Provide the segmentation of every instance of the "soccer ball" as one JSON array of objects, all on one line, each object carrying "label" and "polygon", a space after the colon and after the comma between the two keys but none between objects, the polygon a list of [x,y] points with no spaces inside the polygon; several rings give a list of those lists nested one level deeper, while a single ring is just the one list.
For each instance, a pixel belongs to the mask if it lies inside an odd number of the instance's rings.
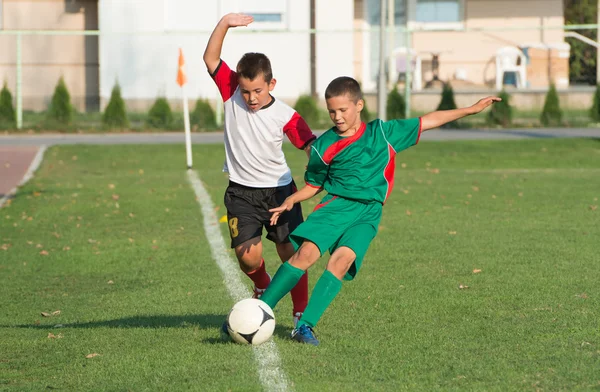
[{"label": "soccer ball", "polygon": [[241,344],[247,344],[258,345],[263,343],[271,337],[274,331],[275,325],[275,320],[273,311],[266,303],[258,299],[249,298],[237,302],[232,308],[227,317],[227,327],[229,334],[234,341]]}]

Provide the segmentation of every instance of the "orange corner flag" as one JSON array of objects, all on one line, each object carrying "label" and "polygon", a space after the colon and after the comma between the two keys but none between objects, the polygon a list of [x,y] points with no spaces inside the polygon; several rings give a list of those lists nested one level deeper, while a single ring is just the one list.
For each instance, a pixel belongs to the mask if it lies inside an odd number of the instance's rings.
[{"label": "orange corner flag", "polygon": [[187,82],[187,78],[184,69],[185,62],[182,50],[180,47],[179,52],[179,58],[178,62],[179,62],[177,77],[177,82],[180,86],[181,88]]}]

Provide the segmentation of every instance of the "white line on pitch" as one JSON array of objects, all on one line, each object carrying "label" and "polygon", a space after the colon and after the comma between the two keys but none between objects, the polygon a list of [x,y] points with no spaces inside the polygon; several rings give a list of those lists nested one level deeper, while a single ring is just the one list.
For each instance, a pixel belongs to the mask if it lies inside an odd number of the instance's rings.
[{"label": "white line on pitch", "polygon": [[9,192],[0,199],[0,209],[6,202],[6,201],[15,195],[19,187],[23,185],[31,179],[33,175],[40,165],[47,147],[46,145],[41,145],[36,154],[24,176],[17,186],[9,191]]},{"label": "white line on pitch", "polygon": [[[187,170],[187,177],[194,190],[203,215],[205,232],[211,249],[211,253],[222,273],[228,291],[234,302],[251,297],[251,293],[242,282],[237,264],[228,255],[211,199],[195,171]],[[277,347],[272,339],[259,346],[253,346],[254,357],[258,363],[258,373],[260,382],[267,391],[286,391],[290,390],[286,374],[281,370],[282,366]]]}]

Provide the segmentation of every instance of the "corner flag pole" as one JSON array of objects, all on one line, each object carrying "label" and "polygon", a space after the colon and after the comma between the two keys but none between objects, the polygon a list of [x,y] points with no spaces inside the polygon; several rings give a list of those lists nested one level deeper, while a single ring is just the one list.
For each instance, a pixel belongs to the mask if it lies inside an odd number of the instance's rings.
[{"label": "corner flag pole", "polygon": [[191,138],[189,114],[188,101],[185,86],[187,79],[184,69],[185,62],[182,49],[180,47],[179,52],[179,58],[177,78],[177,82],[182,89],[183,105],[184,113],[185,135],[186,150],[187,166],[188,170],[192,168]]}]

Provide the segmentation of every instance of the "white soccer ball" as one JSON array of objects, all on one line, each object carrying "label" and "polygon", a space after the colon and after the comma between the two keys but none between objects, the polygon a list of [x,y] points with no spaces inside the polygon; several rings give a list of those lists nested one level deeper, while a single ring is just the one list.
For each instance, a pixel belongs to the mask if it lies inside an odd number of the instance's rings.
[{"label": "white soccer ball", "polygon": [[228,331],[232,339],[237,342],[243,344],[247,344],[258,345],[263,343],[271,337],[275,328],[275,318],[272,309],[264,302],[258,299],[249,298],[240,301],[233,306],[227,318],[227,325]]}]

